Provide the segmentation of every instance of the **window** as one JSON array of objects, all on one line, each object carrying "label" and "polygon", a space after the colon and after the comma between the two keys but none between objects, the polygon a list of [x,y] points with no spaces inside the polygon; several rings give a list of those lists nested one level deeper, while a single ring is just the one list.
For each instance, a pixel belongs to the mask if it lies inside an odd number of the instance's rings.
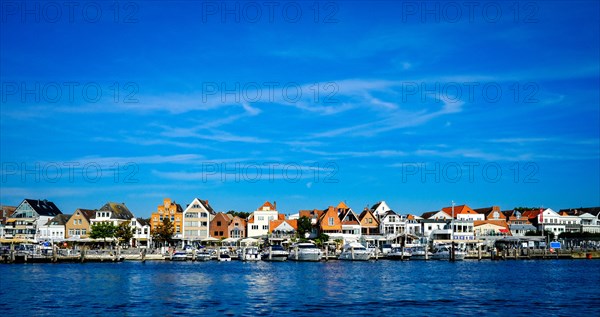
[{"label": "window", "polygon": [[263,225],[263,230],[268,230],[269,228],[269,226],[267,225]]},{"label": "window", "polygon": [[87,230],[85,229],[81,229],[81,235],[87,235]]},{"label": "window", "polygon": [[198,214],[196,213],[186,213],[185,218],[197,218]]},{"label": "window", "polygon": [[219,231],[219,235],[222,236],[223,236],[223,231]]},{"label": "window", "polygon": [[176,232],[179,233],[180,233],[180,227],[178,224],[176,227]]},{"label": "window", "polygon": [[329,226],[333,226],[334,224],[334,219],[333,217],[329,217],[328,222]]},{"label": "window", "polygon": [[373,221],[373,219],[372,218],[368,218],[367,221],[367,223],[372,223]]},{"label": "window", "polygon": [[258,230],[258,225],[252,225],[252,229],[254,230]]},{"label": "window", "polygon": [[212,235],[217,236],[218,235],[218,231],[214,231],[214,234]]},{"label": "window", "polygon": [[80,229],[76,229],[75,231],[75,235],[80,235],[81,233]]},{"label": "window", "polygon": [[217,221],[216,224],[217,226],[221,226],[221,221]]}]

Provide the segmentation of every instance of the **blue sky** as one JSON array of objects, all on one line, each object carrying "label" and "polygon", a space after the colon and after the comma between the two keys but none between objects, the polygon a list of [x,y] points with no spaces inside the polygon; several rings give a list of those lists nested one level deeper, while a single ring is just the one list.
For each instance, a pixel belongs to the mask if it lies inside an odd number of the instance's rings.
[{"label": "blue sky", "polygon": [[163,1],[131,2],[76,1],[72,9],[59,2],[38,2],[24,8],[20,2],[4,1],[0,9],[1,145],[2,176],[0,202],[14,206],[24,198],[52,199],[66,214],[78,208],[99,208],[107,201],[125,202],[136,215],[147,216],[168,196],[184,206],[197,197],[208,200],[216,210],[253,211],[265,201],[277,201],[279,210],[288,214],[346,201],[356,212],[383,199],[400,213],[419,214],[450,205],[451,201],[477,208],[496,204],[507,210],[517,206],[543,206],[555,209],[600,205],[599,8],[598,1],[563,1],[510,3],[496,2],[377,1],[289,2],[180,1],[175,5]]}]

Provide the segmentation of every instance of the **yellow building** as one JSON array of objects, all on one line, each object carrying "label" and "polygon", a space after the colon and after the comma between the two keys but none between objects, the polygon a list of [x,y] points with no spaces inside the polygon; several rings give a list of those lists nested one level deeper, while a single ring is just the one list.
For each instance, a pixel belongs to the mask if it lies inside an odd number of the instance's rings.
[{"label": "yellow building", "polygon": [[157,212],[152,213],[150,221],[151,232],[155,230],[155,228],[163,222],[163,219],[167,218],[173,223],[174,233],[173,238],[178,239],[182,239],[182,232],[183,210],[181,206],[174,201],[169,198],[165,198],[162,204],[157,207]]}]

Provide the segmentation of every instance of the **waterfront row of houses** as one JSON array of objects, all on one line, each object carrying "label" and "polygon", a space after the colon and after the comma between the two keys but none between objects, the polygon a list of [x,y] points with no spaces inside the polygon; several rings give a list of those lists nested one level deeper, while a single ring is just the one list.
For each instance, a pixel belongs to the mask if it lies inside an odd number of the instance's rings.
[{"label": "waterfront row of houses", "polygon": [[564,232],[581,232],[600,233],[600,207],[563,209],[557,212],[549,208],[526,210],[502,210],[497,206],[473,209],[467,205],[449,206],[419,215],[397,213],[383,200],[357,213],[344,202],[323,209],[301,210],[297,213],[288,215],[278,212],[276,202],[266,202],[245,218],[233,213],[216,212],[206,200],[195,198],[185,208],[166,197],[149,219],[138,218],[122,203],[109,202],[97,209],[77,209],[71,214],[64,214],[53,202],[46,200],[25,199],[17,206],[2,206],[0,217],[0,242],[84,241],[89,238],[92,225],[99,222],[109,222],[116,226],[126,222],[133,230],[134,235],[130,245],[140,247],[152,245],[152,232],[167,219],[173,223],[174,233],[173,239],[183,244],[192,244],[203,241],[234,240],[246,238],[268,238],[274,240],[286,240],[296,235],[301,217],[306,217],[310,223],[310,230],[305,233],[306,238],[316,238],[325,233],[331,240],[358,241],[370,241],[390,243],[420,239],[439,241],[458,240],[472,243],[486,241],[491,245],[496,239],[508,236],[523,236],[529,231],[550,231],[556,236]]}]

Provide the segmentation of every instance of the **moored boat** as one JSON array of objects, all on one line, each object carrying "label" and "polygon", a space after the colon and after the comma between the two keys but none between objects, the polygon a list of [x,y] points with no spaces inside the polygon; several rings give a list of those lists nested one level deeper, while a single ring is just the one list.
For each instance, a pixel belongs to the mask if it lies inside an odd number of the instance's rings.
[{"label": "moored boat", "polygon": [[298,243],[293,246],[291,251],[288,257],[289,260],[298,261],[320,261],[322,254],[321,250],[317,248],[315,244],[306,242],[304,243]]},{"label": "moored boat", "polygon": [[416,246],[418,247],[411,248],[411,252],[412,256],[411,255],[411,260],[425,260],[432,259],[432,257],[433,253],[429,251],[423,246]]},{"label": "moored boat", "polygon": [[171,255],[171,261],[187,261],[187,253],[184,251],[177,251]]},{"label": "moored boat", "polygon": [[[451,250],[451,245],[447,244],[441,244],[436,246],[432,255],[431,258],[435,260],[450,260]],[[455,247],[454,250],[454,260],[459,261],[464,260],[466,256],[466,252],[462,251]]]},{"label": "moored boat", "polygon": [[370,254],[366,248],[362,244],[355,242],[351,242],[344,245],[343,250],[338,259],[341,260],[362,261],[366,261],[370,259]]},{"label": "moored boat", "polygon": [[290,253],[284,249],[281,245],[274,245],[269,247],[266,251],[264,251],[262,256],[262,260],[267,261],[285,261],[287,260]]},{"label": "moored boat", "polygon": [[411,258],[412,254],[408,249],[404,250],[400,247],[393,247],[390,252],[387,253],[387,258],[391,260],[408,260]]},{"label": "moored boat", "polygon": [[252,246],[250,247],[244,248],[241,255],[241,259],[244,261],[259,261],[261,258],[259,250],[257,247]]}]

